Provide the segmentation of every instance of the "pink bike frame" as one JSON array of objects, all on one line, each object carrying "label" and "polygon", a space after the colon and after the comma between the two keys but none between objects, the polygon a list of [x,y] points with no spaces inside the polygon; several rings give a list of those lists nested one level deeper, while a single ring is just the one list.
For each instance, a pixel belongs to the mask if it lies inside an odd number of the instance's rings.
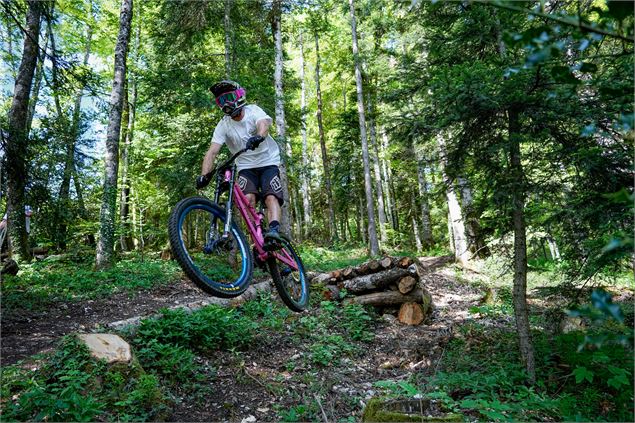
[{"label": "pink bike frame", "polygon": [[[265,218],[253,208],[246,196],[242,191],[237,183],[234,183],[234,200],[238,209],[246,224],[255,248],[255,252],[259,260],[264,262],[272,255],[279,260],[289,266],[292,270],[297,271],[298,267],[293,259],[286,250],[271,253],[264,250],[264,237],[262,231],[262,220]],[[226,182],[231,183],[232,177],[232,171],[228,169],[224,174]]]}]

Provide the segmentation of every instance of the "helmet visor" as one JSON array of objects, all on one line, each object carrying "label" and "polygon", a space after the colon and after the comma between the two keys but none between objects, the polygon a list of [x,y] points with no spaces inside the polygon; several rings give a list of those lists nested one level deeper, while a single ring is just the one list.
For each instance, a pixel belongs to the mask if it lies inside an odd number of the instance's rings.
[{"label": "helmet visor", "polygon": [[217,105],[222,108],[222,107],[226,105],[230,105],[236,101],[238,97],[236,91],[232,91],[230,92],[224,93],[217,97],[216,100]]},{"label": "helmet visor", "polygon": [[237,90],[226,92],[216,97],[216,102],[219,107],[222,108],[227,105],[232,106],[245,95],[245,90],[242,88],[238,88]]}]

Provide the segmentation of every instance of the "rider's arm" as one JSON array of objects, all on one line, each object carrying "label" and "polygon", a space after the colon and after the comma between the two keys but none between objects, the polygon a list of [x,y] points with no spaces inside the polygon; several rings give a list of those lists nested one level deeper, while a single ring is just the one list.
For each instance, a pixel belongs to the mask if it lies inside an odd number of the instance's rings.
[{"label": "rider's arm", "polygon": [[257,134],[265,138],[267,137],[269,129],[272,123],[271,118],[262,118],[256,121],[256,130]]},{"label": "rider's arm", "polygon": [[205,175],[212,171],[213,167],[216,157],[222,146],[223,145],[213,142],[212,142],[204,158],[202,165],[202,170],[201,175]]}]

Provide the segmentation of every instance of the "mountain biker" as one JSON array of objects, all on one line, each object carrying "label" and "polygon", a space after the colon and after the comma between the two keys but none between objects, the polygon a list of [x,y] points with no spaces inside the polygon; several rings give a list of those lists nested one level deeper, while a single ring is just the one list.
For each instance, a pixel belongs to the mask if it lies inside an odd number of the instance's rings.
[{"label": "mountain biker", "polygon": [[201,189],[208,185],[212,176],[207,176],[212,170],[215,159],[223,144],[227,144],[232,155],[245,148],[249,149],[236,159],[238,174],[238,185],[246,195],[251,205],[255,207],[257,197],[263,196],[267,209],[269,229],[264,238],[269,242],[279,240],[279,222],[281,214],[281,206],[284,201],[279,169],[280,161],[279,147],[268,132],[273,120],[256,104],[246,104],[246,90],[234,81],[224,80],[213,85],[210,89],[215,98],[216,103],[225,115],[216,126],[210,146],[203,160],[201,175],[196,180],[196,189]]}]

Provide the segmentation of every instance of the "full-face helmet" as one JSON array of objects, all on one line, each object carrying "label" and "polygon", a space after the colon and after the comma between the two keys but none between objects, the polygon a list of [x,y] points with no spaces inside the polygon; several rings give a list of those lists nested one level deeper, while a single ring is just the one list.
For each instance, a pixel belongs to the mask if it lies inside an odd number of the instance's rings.
[{"label": "full-face helmet", "polygon": [[210,89],[214,96],[216,103],[226,115],[233,117],[237,116],[246,103],[246,97],[245,99],[246,90],[237,83],[229,80],[223,80],[213,85]]}]

